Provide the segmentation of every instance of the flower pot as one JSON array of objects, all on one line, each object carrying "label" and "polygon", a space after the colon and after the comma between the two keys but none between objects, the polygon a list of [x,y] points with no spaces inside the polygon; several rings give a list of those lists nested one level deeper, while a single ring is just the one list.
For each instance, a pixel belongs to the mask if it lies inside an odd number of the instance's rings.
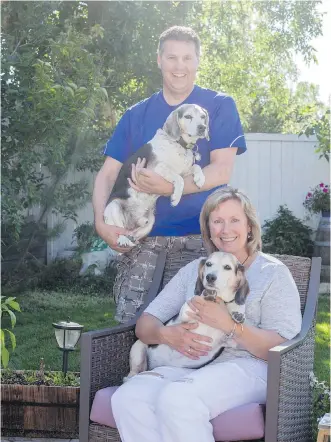
[{"label": "flower pot", "polygon": [[49,438],[78,438],[79,409],[79,387],[34,385],[1,384],[1,394],[2,436],[23,436]]},{"label": "flower pot", "polygon": [[314,256],[318,256],[322,258],[321,282],[330,282],[330,212],[322,212],[319,224],[316,235],[314,246]]}]

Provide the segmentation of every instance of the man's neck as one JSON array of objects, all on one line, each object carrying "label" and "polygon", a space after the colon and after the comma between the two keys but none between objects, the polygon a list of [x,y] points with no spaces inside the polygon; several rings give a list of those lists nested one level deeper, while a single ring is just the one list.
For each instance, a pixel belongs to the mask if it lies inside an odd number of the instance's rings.
[{"label": "man's neck", "polygon": [[194,88],[194,85],[193,85],[191,90],[190,90],[184,94],[183,93],[179,94],[174,93],[164,88],[163,89],[163,96],[168,105],[173,106],[175,106],[182,103],[182,102],[186,100],[186,99],[192,92]]}]

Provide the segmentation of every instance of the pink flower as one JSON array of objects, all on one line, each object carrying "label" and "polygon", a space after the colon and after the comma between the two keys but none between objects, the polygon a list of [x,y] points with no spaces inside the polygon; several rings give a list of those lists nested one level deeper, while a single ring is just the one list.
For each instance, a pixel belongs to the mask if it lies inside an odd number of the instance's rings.
[{"label": "pink flower", "polygon": [[324,187],[324,183],[320,183],[320,185],[319,185],[321,188]]},{"label": "pink flower", "polygon": [[323,191],[324,193],[328,193],[328,189],[324,188]]},{"label": "pink flower", "polygon": [[307,198],[312,196],[313,195],[309,192],[307,195]]}]

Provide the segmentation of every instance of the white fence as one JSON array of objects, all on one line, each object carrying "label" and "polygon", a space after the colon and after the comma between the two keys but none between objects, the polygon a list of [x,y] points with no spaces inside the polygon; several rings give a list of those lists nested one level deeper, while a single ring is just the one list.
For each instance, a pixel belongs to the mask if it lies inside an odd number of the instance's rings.
[{"label": "white fence", "polygon": [[[245,191],[252,200],[258,212],[262,225],[265,220],[273,217],[280,205],[286,204],[295,216],[305,220],[306,214],[302,204],[309,189],[321,182],[328,183],[330,179],[329,165],[325,159],[319,159],[315,152],[316,138],[299,137],[296,135],[270,134],[247,134],[246,138],[248,149],[246,153],[237,157],[233,174],[230,184]],[[72,238],[73,231],[77,225],[70,220],[66,224],[66,229],[61,236],[48,242],[48,261],[62,254],[64,250],[73,247]],[[91,202],[84,209],[79,212],[79,224],[88,221],[93,222],[93,212]],[[51,214],[48,219],[49,228],[59,220]],[[318,217],[314,217],[308,222],[313,228],[317,227]],[[92,189],[94,178],[91,173],[90,184]],[[75,181],[75,175],[70,178]]]}]

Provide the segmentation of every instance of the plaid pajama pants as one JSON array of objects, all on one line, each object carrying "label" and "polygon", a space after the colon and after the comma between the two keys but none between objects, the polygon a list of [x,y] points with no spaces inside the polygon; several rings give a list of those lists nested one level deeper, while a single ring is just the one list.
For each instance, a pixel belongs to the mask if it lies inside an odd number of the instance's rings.
[{"label": "plaid pajama pants", "polygon": [[113,292],[115,302],[117,306],[115,318],[119,322],[124,323],[132,319],[143,304],[152,282],[158,256],[161,250],[166,250],[166,260],[165,264],[162,285],[162,289],[173,276],[177,273],[179,269],[195,259],[206,254],[200,234],[182,237],[150,237],[145,239],[142,243],[135,247],[128,253],[120,255],[117,266],[117,275],[114,283]]}]

